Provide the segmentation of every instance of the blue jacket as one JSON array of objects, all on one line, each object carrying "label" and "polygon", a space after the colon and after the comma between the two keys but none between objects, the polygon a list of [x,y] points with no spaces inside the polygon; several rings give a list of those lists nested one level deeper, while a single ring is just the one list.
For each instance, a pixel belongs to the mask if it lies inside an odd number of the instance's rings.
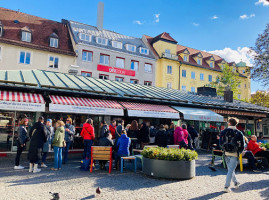
[{"label": "blue jacket", "polygon": [[24,125],[20,125],[19,128],[18,134],[19,132],[18,136],[18,140],[20,144],[24,144],[29,140],[26,128]]},{"label": "blue jacket", "polygon": [[117,142],[118,152],[119,155],[129,156],[130,154],[129,149],[131,142],[130,138],[128,137],[126,136],[128,135],[122,134],[120,138],[119,138]]}]

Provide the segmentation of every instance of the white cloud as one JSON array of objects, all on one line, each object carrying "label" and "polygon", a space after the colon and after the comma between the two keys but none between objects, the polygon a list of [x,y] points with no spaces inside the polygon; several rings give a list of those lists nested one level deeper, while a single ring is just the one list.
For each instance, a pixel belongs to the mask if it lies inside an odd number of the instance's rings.
[{"label": "white cloud", "polygon": [[132,22],[135,24],[142,25],[144,23],[139,20],[136,20]]},{"label": "white cloud", "polygon": [[157,23],[159,23],[160,19],[160,14],[154,14],[154,21]]},{"label": "white cloud", "polygon": [[267,0],[258,0],[255,4],[255,5],[259,5],[262,4],[264,6],[269,6],[269,1]]},{"label": "white cloud", "polygon": [[193,26],[198,27],[200,25],[197,23],[193,23],[192,22]]},{"label": "white cloud", "polygon": [[219,18],[217,15],[215,15],[210,18],[213,20],[215,20]]},{"label": "white cloud", "polygon": [[241,18],[242,20],[251,18],[255,17],[255,14],[253,13],[248,16],[247,14],[245,14],[240,16],[240,20]]},{"label": "white cloud", "polygon": [[235,50],[234,50],[230,48],[225,48],[222,50],[218,50],[210,51],[209,53],[215,54],[221,57],[227,61],[228,62],[232,62],[239,63],[240,61],[247,62],[245,63],[249,66],[252,66],[253,64],[253,53],[250,53],[250,48],[246,47],[239,47]]}]

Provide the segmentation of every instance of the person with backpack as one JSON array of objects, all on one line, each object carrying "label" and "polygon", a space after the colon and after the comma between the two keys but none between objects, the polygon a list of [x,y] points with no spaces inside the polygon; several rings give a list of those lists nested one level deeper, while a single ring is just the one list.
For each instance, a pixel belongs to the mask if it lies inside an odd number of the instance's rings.
[{"label": "person with backpack", "polygon": [[234,118],[230,118],[228,121],[228,128],[225,129],[221,132],[220,137],[220,145],[224,151],[226,164],[227,164],[228,172],[226,177],[226,181],[224,189],[224,192],[231,192],[230,186],[231,180],[233,181],[236,189],[238,189],[240,184],[237,180],[235,174],[235,170],[237,166],[238,162],[239,155],[243,152],[245,144],[243,134],[236,127],[237,123],[238,125],[238,120]]},{"label": "person with backpack", "polygon": [[156,145],[158,145],[160,147],[166,147],[168,143],[168,135],[167,131],[162,123],[160,126],[160,128],[155,137],[155,141]]},{"label": "person with backpack", "polygon": [[106,122],[105,121],[101,121],[100,126],[101,130],[100,128],[100,140],[102,138],[106,138],[108,133],[109,133],[109,128]]}]

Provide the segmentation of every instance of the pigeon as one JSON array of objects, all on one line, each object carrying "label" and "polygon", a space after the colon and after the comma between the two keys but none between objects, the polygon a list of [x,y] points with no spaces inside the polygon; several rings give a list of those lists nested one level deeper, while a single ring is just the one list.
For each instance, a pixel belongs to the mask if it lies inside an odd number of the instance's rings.
[{"label": "pigeon", "polygon": [[211,166],[208,167],[213,171],[217,171],[215,167]]},{"label": "pigeon", "polygon": [[100,195],[101,193],[100,187],[99,186],[96,190],[96,194]]},{"label": "pigeon", "polygon": [[60,197],[59,193],[53,193],[49,192],[52,196],[53,198],[50,200],[59,200],[60,198]]}]

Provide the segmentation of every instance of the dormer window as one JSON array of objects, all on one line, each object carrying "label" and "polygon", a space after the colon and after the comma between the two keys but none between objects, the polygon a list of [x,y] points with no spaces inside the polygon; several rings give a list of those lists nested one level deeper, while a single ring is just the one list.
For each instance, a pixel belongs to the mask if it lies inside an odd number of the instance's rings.
[{"label": "dormer window", "polygon": [[89,42],[91,42],[92,38],[92,36],[88,34],[82,33],[79,34],[81,40]]},{"label": "dormer window", "polygon": [[96,43],[103,45],[107,45],[108,41],[108,40],[104,38],[96,37]]},{"label": "dormer window", "polygon": [[212,62],[210,62],[210,67],[213,68],[214,68],[214,63]]},{"label": "dormer window", "polygon": [[183,58],[185,62],[188,62],[188,56],[186,55],[185,54]]},{"label": "dormer window", "polygon": [[199,58],[197,61],[198,66],[199,65],[201,65],[201,60]]},{"label": "dormer window", "polygon": [[112,47],[120,49],[122,49],[122,43],[118,41],[112,41]]},{"label": "dormer window", "polygon": [[4,36],[3,35],[3,25],[0,20],[0,37]]},{"label": "dormer window", "polygon": [[57,48],[58,48],[58,39],[59,41],[58,36],[56,33],[52,33],[50,36],[50,44],[49,42],[50,46],[50,47]]},{"label": "dormer window", "polygon": [[134,45],[127,44],[126,47],[127,50],[132,52],[136,52],[136,46]]},{"label": "dormer window", "polygon": [[21,40],[27,42],[31,42],[31,32],[26,31],[22,31]]},{"label": "dormer window", "polygon": [[140,53],[143,54],[148,55],[149,54],[149,50],[146,48],[144,48],[140,47]]}]

